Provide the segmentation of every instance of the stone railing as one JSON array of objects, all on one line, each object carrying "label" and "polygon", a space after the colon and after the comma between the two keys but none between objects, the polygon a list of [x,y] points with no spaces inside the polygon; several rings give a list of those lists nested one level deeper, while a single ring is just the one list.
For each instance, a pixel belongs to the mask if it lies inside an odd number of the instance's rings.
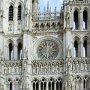
[{"label": "stone railing", "polygon": [[90,72],[90,58],[69,58],[71,59],[67,59],[69,60],[70,70],[71,72],[82,73],[86,73]]},{"label": "stone railing", "polygon": [[64,3],[77,4],[85,4],[90,3],[90,0],[79,0],[81,1],[77,0],[72,0],[74,1],[68,1],[70,2],[66,1]]},{"label": "stone railing", "polygon": [[12,74],[21,75],[22,73],[23,68],[24,70],[24,66],[26,66],[27,60],[5,60],[3,61],[4,67],[3,66],[4,70],[4,74],[8,75]]},{"label": "stone railing", "polygon": [[36,61],[32,61],[32,74],[35,75],[44,75],[51,74],[51,75],[55,74],[59,74],[64,73],[63,66],[64,68],[63,64],[64,66],[64,60],[34,60]]},{"label": "stone railing", "polygon": [[45,21],[49,20],[50,21],[54,21],[52,20],[56,21],[58,20],[58,21],[64,17],[60,16],[60,12],[46,12],[40,13],[42,12],[38,13],[33,13],[32,18],[33,21]]},{"label": "stone railing", "polygon": [[10,60],[12,61],[8,60],[10,61],[6,60],[4,62],[4,69],[5,67],[4,73],[8,75],[11,74],[20,74],[21,72],[21,61],[15,60]]},{"label": "stone railing", "polygon": [[63,31],[61,29],[57,28],[58,29],[34,29],[31,31],[35,34],[36,33],[58,33],[63,34]]}]

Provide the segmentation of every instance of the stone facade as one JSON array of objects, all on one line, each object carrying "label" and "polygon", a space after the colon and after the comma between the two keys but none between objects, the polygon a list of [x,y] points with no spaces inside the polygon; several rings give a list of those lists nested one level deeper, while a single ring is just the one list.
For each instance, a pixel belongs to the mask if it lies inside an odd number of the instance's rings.
[{"label": "stone facade", "polygon": [[0,0],[0,90],[90,90],[90,37],[90,8],[90,0],[64,0],[63,2],[63,6],[59,13],[56,9],[52,12],[48,2],[47,7],[47,8],[43,13],[39,11],[38,6],[38,0]]}]

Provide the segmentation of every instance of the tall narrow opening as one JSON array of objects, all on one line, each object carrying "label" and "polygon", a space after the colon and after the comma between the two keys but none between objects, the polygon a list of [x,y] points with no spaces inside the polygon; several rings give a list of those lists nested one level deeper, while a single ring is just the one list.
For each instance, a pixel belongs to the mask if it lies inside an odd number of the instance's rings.
[{"label": "tall narrow opening", "polygon": [[9,8],[9,21],[13,21],[13,7],[12,4]]},{"label": "tall narrow opening", "polygon": [[13,55],[13,47],[11,42],[9,45],[9,60],[11,60]]},{"label": "tall narrow opening", "polygon": [[62,90],[62,81],[60,81],[60,90]]},{"label": "tall narrow opening", "polygon": [[42,79],[41,84],[41,90],[46,90],[46,83],[45,79]]},{"label": "tall narrow opening", "polygon": [[58,81],[56,83],[56,90],[62,90],[62,82],[59,78]]},{"label": "tall narrow opening", "polygon": [[50,90],[54,90],[54,81],[51,77],[49,84],[48,82],[48,89]]},{"label": "tall narrow opening", "polygon": [[36,86],[36,90],[39,90],[39,83],[37,81]]},{"label": "tall narrow opening", "polygon": [[22,20],[21,19],[22,8],[20,4],[18,7],[18,20]]},{"label": "tall narrow opening", "polygon": [[87,22],[88,16],[86,15],[88,15],[86,10],[84,10],[83,15],[83,29],[87,29]]},{"label": "tall narrow opening", "polygon": [[10,90],[12,90],[12,82],[10,82]]},{"label": "tall narrow opening", "polygon": [[86,82],[84,78],[83,85],[83,89],[86,89]]},{"label": "tall narrow opening", "polygon": [[35,83],[33,83],[33,90],[35,90]]},{"label": "tall narrow opening", "polygon": [[87,40],[84,40],[83,47],[83,57],[87,57]]},{"label": "tall narrow opening", "polygon": [[74,11],[74,29],[78,29],[79,24],[78,26],[79,23],[78,22],[78,11]]},{"label": "tall narrow opening", "polygon": [[51,82],[49,82],[48,85],[48,89],[51,90]]},{"label": "tall narrow opening", "polygon": [[33,90],[39,90],[39,84],[36,78],[33,83]]},{"label": "tall narrow opening", "polygon": [[78,43],[75,39],[74,46],[74,57],[78,57]]},{"label": "tall narrow opening", "polygon": [[18,46],[18,59],[20,59],[21,61],[22,57],[22,43],[19,43]]}]

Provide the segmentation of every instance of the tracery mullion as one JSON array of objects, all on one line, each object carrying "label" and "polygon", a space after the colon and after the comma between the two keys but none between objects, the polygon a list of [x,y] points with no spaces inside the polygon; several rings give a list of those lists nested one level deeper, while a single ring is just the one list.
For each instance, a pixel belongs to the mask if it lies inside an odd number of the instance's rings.
[{"label": "tracery mullion", "polygon": [[42,82],[43,86],[43,90],[44,90],[44,82]]},{"label": "tracery mullion", "polygon": [[41,90],[41,82],[39,82],[39,90]]},{"label": "tracery mullion", "polygon": [[46,85],[46,90],[49,90],[49,84],[47,80]]},{"label": "tracery mullion", "polygon": [[36,82],[34,82],[35,84],[34,83],[35,87],[35,90],[36,90]]},{"label": "tracery mullion", "polygon": [[52,90],[52,81],[51,83],[51,90]]}]

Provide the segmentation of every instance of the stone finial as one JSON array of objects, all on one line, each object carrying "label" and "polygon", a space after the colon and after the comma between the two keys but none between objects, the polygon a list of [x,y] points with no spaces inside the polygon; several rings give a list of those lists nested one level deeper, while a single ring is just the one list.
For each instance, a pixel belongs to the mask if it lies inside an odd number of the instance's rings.
[{"label": "stone finial", "polygon": [[49,1],[47,1],[47,12],[49,12]]}]

